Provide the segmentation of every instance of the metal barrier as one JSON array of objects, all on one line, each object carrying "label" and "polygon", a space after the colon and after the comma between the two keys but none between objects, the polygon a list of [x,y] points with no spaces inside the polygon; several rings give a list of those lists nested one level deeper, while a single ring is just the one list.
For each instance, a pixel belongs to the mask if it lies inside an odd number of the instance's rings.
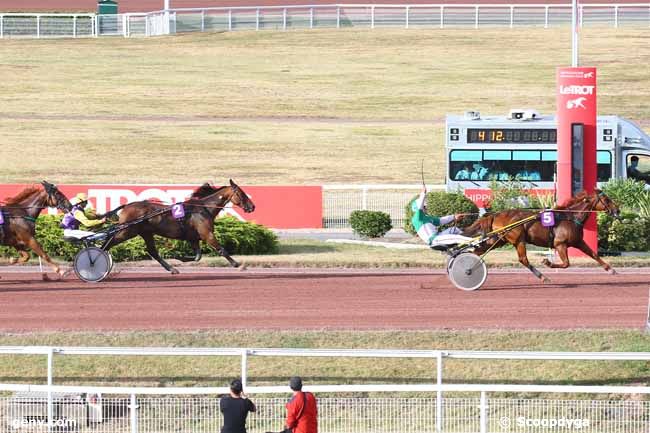
[{"label": "metal barrier", "polygon": [[[24,14],[14,13],[0,14],[0,37],[82,37],[120,35],[125,37],[162,35],[182,32],[252,30],[274,30],[363,27],[372,29],[386,27],[422,28],[547,27],[567,25],[571,22],[571,4],[436,4],[432,5],[420,4],[331,4],[325,5],[260,6],[199,8],[177,8],[146,13],[136,13],[113,15],[77,14]],[[580,26],[605,25],[614,27],[629,26],[650,26],[650,3],[610,4],[580,4]]]},{"label": "metal barrier", "polygon": [[[349,219],[350,213],[355,210],[364,210],[383,211],[390,215],[393,226],[397,228],[404,226],[405,206],[422,190],[422,185],[398,184],[394,185],[323,185],[323,227],[328,228],[346,228],[350,226]],[[432,191],[445,189],[445,185],[430,185],[426,188]]]}]

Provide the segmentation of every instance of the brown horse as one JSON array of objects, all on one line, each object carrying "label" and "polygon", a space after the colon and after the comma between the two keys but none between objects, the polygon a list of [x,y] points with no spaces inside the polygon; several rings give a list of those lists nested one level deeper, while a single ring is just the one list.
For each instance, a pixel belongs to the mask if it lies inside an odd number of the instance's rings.
[{"label": "brown horse", "polygon": [[[51,266],[58,275],[64,276],[65,272],[55,263],[51,259],[35,238],[35,227],[36,219],[45,207],[55,207],[64,211],[69,210],[71,206],[66,196],[58,190],[56,186],[44,181],[40,183],[43,187],[36,186],[27,188],[14,197],[7,199],[1,209],[4,219],[4,224],[0,225],[0,244],[13,247],[18,251],[20,258],[10,258],[10,264],[23,263],[27,262],[31,256],[28,252],[30,249]],[[45,281],[49,279],[44,272],[42,276]]]},{"label": "brown horse", "polygon": [[[530,270],[534,275],[544,282],[551,281],[537,269],[529,263],[526,252],[526,243],[544,247],[554,248],[560,257],[561,263],[552,263],[547,259],[543,259],[543,264],[551,268],[569,268],[568,247],[574,247],[595,260],[608,272],[615,274],[611,266],[602,260],[583,240],[583,227],[587,219],[593,211],[603,211],[613,216],[618,216],[619,210],[609,197],[598,189],[593,193],[581,192],[561,206],[554,207],[556,223],[554,227],[545,227],[538,218],[519,226],[504,231],[493,236],[474,250],[474,254],[481,255],[492,249],[500,247],[509,243],[515,246],[520,263]],[[539,214],[540,212],[514,209],[483,216],[462,232],[466,236],[475,236],[498,230],[508,225]]]},{"label": "brown horse", "polygon": [[204,241],[222,256],[227,259],[231,266],[238,267],[239,265],[218,242],[214,235],[214,220],[221,210],[230,202],[234,205],[240,207],[247,213],[253,212],[255,208],[254,204],[240,187],[230,180],[230,186],[215,188],[208,184],[203,185],[195,190],[190,199],[183,203],[185,216],[181,218],[174,217],[170,206],[144,200],[123,205],[109,212],[104,216],[109,216],[120,210],[119,223],[124,228],[116,232],[114,236],[108,238],[102,248],[107,250],[116,245],[139,235],[144,241],[149,255],[161,264],[165,269],[173,274],[179,274],[178,270],[170,265],[160,257],[154,241],[154,235],[170,238],[189,241],[195,254],[194,258],[181,260],[186,261],[192,260],[197,261],[201,258],[200,240]]}]

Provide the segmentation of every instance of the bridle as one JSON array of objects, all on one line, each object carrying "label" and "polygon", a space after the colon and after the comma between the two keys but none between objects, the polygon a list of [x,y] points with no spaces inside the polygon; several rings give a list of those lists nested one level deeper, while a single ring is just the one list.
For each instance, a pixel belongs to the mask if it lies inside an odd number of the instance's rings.
[{"label": "bridle", "polygon": [[69,209],[63,202],[60,197],[61,193],[55,185],[44,182],[43,184],[45,191],[47,194],[48,202],[48,206],[51,201],[56,201],[56,208],[66,213]]}]

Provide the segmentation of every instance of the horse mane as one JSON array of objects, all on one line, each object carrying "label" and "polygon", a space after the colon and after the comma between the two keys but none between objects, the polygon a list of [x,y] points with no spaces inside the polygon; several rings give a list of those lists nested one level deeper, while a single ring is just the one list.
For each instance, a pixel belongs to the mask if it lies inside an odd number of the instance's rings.
[{"label": "horse mane", "polygon": [[192,194],[190,198],[195,199],[204,198],[213,194],[226,187],[215,187],[206,182],[195,190]]},{"label": "horse mane", "polygon": [[494,215],[490,214],[479,218],[473,223],[469,226],[464,229],[462,234],[465,236],[475,236],[479,234],[484,234],[488,233],[492,230],[492,226]]},{"label": "horse mane", "polygon": [[5,202],[6,205],[14,205],[20,203],[28,197],[37,192],[40,192],[40,188],[36,186],[28,187],[13,197],[7,198]]},{"label": "horse mane", "polygon": [[[556,206],[555,210],[556,209],[560,210],[565,209],[582,200],[591,195],[592,194],[589,194],[584,190],[579,192],[574,196],[566,200],[562,203]],[[596,190],[597,193],[600,190]]]}]

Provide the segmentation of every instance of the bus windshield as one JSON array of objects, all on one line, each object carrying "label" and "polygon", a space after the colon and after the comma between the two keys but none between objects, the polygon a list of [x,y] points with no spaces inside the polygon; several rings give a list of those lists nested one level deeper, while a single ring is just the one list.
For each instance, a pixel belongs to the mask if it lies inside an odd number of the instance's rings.
[{"label": "bus windshield", "polygon": [[[505,181],[513,179],[528,181],[553,182],[556,170],[557,156],[557,150],[491,150],[452,150],[449,155],[449,179],[457,181],[469,180],[476,181],[485,181],[496,180]],[[610,151],[601,150],[597,151],[597,162],[598,182],[604,182],[610,179],[612,174],[612,159]]]}]

